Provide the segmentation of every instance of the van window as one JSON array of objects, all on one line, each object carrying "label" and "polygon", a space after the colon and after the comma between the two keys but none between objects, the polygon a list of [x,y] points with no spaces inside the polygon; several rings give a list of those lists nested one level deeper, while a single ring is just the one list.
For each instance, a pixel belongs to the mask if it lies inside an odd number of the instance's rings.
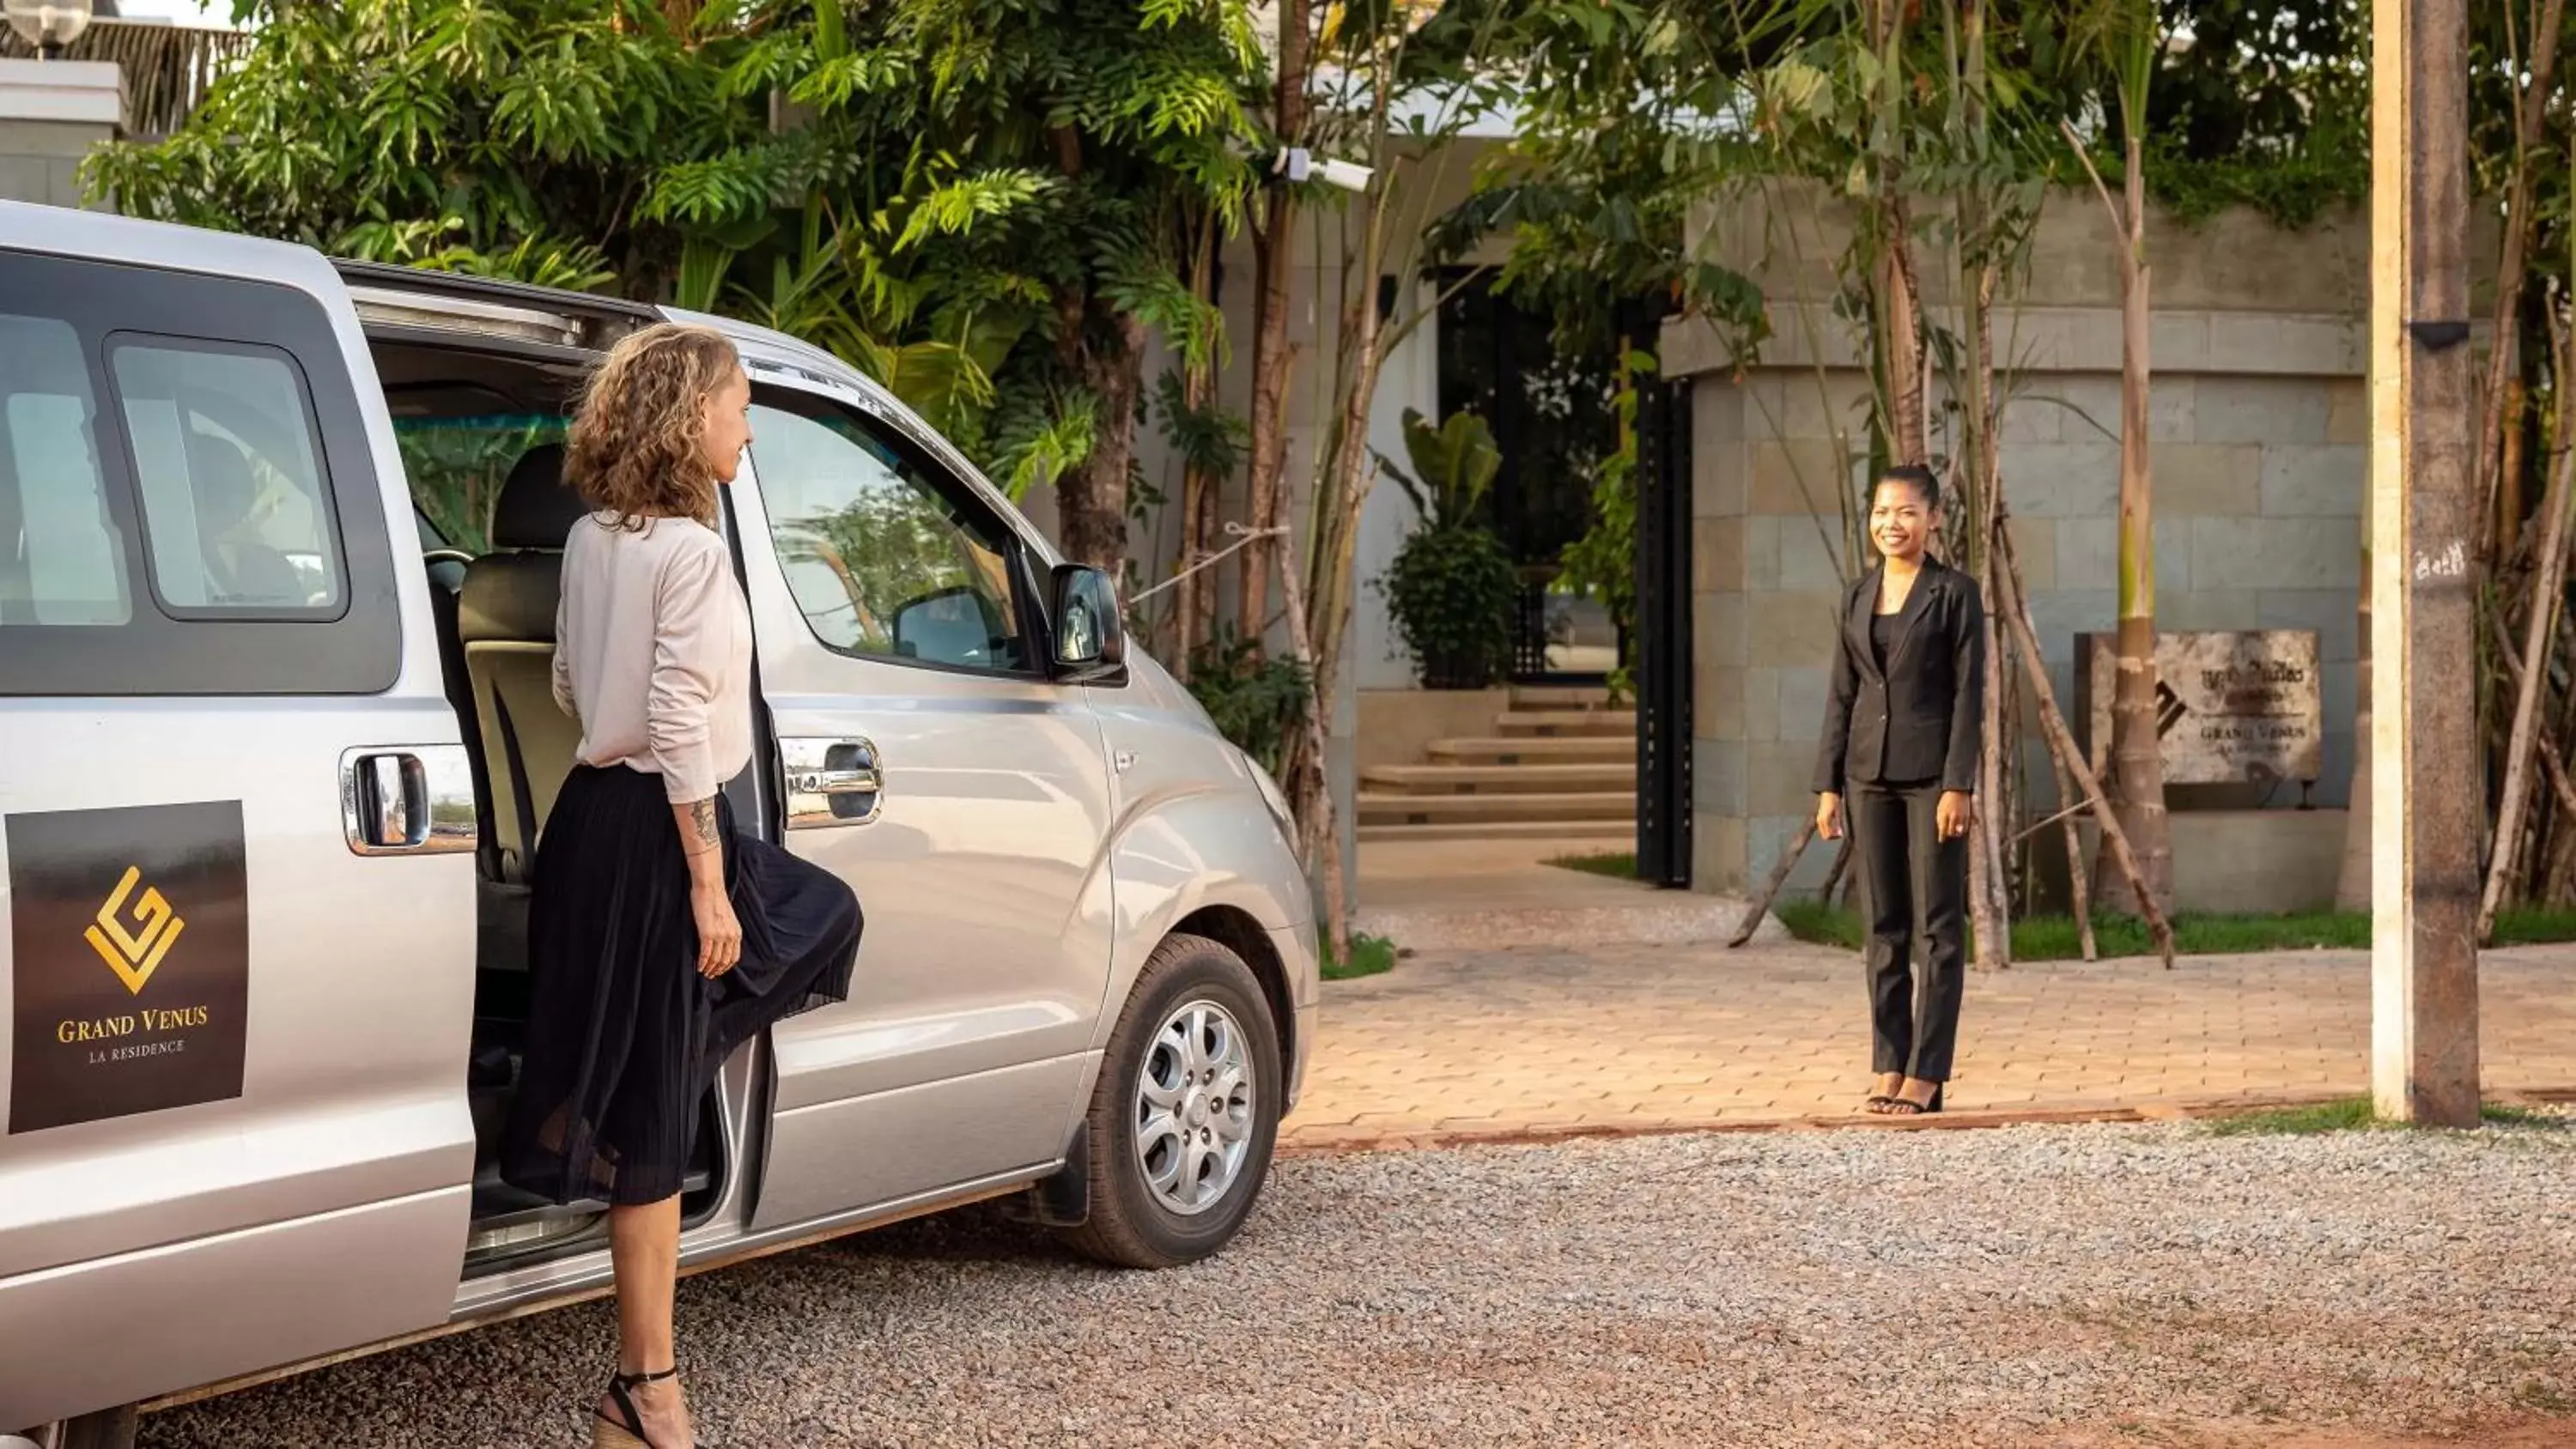
[{"label": "van window", "polygon": [[0,624],[120,625],[132,618],[122,542],[111,517],[93,429],[95,410],[79,336],[63,321],[0,313]]},{"label": "van window", "polygon": [[304,388],[292,361],[271,348],[119,340],[110,347],[111,368],[133,453],[155,586],[161,603],[182,618],[191,612],[335,613],[344,591],[330,507]]},{"label": "van window", "polygon": [[477,557],[489,550],[489,525],[501,489],[519,459],[538,446],[565,442],[569,421],[561,416],[531,413],[446,417],[396,417],[395,428],[411,494],[419,514],[423,548],[455,548]]},{"label": "van window", "polygon": [[0,265],[0,698],[369,695],[394,687],[405,663],[397,562],[416,558],[406,529],[398,557],[386,514],[378,459],[357,388],[376,384],[335,328],[326,294],[280,282],[20,251]]},{"label": "van window", "polygon": [[902,456],[851,415],[818,405],[812,412],[759,403],[751,409],[753,469],[791,591],[818,639],[838,652],[1000,672],[1021,672],[1030,668],[1011,581],[1009,535],[979,508],[940,488],[929,470]]}]

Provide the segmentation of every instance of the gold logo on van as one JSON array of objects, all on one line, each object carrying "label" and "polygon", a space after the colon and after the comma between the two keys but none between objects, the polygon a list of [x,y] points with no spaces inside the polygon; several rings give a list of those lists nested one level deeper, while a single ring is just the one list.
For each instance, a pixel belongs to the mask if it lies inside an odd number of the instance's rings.
[{"label": "gold logo on van", "polygon": [[186,924],[157,889],[146,887],[134,907],[135,929],[129,929],[123,919],[127,900],[141,880],[140,867],[129,866],[112,895],[106,900],[85,933],[85,938],[132,994],[139,994],[182,932]]}]

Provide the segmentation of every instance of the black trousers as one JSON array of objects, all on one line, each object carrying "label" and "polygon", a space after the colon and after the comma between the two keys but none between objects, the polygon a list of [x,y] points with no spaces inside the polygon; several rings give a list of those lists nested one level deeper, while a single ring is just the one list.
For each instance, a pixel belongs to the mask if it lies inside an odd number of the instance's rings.
[{"label": "black trousers", "polygon": [[[1873,1029],[1873,1069],[1940,1083],[1950,1078],[1963,993],[1966,949],[1967,838],[1941,840],[1935,819],[1940,788],[1937,781],[1918,784],[1854,783],[1846,800],[1864,891],[1865,963]],[[1920,942],[1919,972],[1912,958]]]}]

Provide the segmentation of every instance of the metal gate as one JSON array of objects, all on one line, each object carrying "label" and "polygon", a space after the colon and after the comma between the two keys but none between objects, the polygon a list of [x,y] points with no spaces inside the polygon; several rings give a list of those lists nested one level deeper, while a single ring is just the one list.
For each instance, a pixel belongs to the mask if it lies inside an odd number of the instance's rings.
[{"label": "metal gate", "polygon": [[1692,719],[1694,658],[1691,543],[1690,382],[1683,380],[1642,388],[1638,411],[1640,457],[1636,533],[1636,625],[1629,643],[1637,694],[1637,876],[1663,888],[1688,888],[1692,878]]}]

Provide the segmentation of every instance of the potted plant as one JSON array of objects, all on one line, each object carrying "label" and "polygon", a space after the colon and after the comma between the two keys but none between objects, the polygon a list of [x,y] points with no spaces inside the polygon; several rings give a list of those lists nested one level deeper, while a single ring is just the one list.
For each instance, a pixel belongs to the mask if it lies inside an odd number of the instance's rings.
[{"label": "potted plant", "polygon": [[1417,661],[1423,686],[1436,689],[1485,688],[1508,671],[1519,584],[1513,560],[1501,540],[1477,519],[1477,511],[1500,469],[1501,455],[1484,420],[1469,412],[1455,413],[1436,429],[1416,409],[1407,408],[1401,422],[1410,471],[1379,453],[1377,466],[1400,485],[1421,516],[1420,526],[1401,546],[1382,583],[1399,637]]}]

